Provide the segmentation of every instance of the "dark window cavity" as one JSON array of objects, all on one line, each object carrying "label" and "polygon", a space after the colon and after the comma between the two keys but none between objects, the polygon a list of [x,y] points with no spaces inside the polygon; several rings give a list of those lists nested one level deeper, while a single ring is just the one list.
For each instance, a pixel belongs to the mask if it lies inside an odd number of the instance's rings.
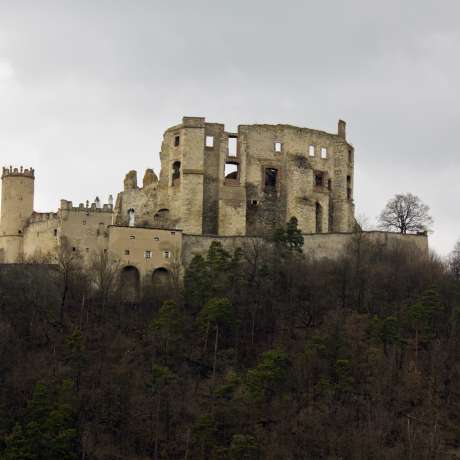
[{"label": "dark window cavity", "polygon": [[277,180],[278,170],[274,168],[266,168],[265,171],[265,177],[264,182],[266,191],[275,191],[277,187]]}]

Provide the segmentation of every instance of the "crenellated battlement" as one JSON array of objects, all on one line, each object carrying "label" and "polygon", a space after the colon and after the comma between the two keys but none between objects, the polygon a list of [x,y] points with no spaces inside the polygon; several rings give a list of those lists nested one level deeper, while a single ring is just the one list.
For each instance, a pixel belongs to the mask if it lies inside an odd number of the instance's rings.
[{"label": "crenellated battlement", "polygon": [[3,167],[1,179],[3,179],[7,177],[15,177],[20,176],[35,179],[34,173],[34,169],[32,168],[23,168],[23,166],[12,168],[14,167],[10,166],[8,167]]},{"label": "crenellated battlement", "polygon": [[35,223],[37,222],[41,222],[53,220],[58,220],[58,214],[54,212],[44,213],[42,213],[34,212],[30,218],[29,219],[29,224]]},{"label": "crenellated battlement", "polygon": [[[60,210],[63,211],[82,212],[89,213],[87,212],[96,213],[113,213],[113,203],[105,203],[101,205],[97,198],[96,201],[90,204],[88,200],[86,203],[81,203],[77,206],[74,206],[72,201],[65,200],[61,200],[60,205]],[[112,199],[110,195],[109,200]]]}]

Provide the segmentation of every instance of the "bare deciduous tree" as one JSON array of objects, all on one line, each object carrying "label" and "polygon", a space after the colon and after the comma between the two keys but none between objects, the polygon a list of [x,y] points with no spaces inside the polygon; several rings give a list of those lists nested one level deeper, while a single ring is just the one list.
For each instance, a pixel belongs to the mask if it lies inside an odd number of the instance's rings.
[{"label": "bare deciduous tree", "polygon": [[394,230],[404,234],[414,232],[420,232],[429,231],[432,224],[433,220],[429,214],[429,206],[423,203],[420,198],[410,193],[405,194],[398,194],[388,202],[384,209],[379,216],[379,228],[386,230]]},{"label": "bare deciduous tree", "polygon": [[64,316],[64,312],[67,296],[72,278],[81,270],[81,256],[79,252],[76,248],[71,247],[70,243],[67,238],[61,237],[54,263],[55,262],[57,269],[60,276],[62,287],[60,311],[60,323],[63,324]]},{"label": "bare deciduous tree", "polygon": [[448,263],[450,271],[455,278],[456,280],[460,280],[460,240],[458,240],[455,245],[454,248],[450,254],[448,259]]},{"label": "bare deciduous tree", "polygon": [[117,261],[115,257],[110,255],[108,252],[102,249],[92,254],[89,265],[89,270],[93,284],[102,302],[102,310],[104,313],[105,306],[111,293],[115,291],[116,284],[117,284],[121,266],[119,261]]}]

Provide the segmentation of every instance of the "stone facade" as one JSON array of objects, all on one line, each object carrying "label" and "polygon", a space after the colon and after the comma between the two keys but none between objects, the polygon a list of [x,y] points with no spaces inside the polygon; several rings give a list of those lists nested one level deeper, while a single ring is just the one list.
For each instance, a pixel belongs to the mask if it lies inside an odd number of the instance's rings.
[{"label": "stone facade", "polygon": [[299,226],[304,233],[352,232],[354,225],[353,182],[354,148],[346,141],[345,122],[339,121],[337,134],[286,125],[239,125],[237,133],[226,132],[223,124],[205,122],[204,118],[184,117],[181,124],[168,129],[165,133],[161,151],[161,170],[159,180],[152,170],[147,170],[142,188],[137,187],[136,171],[131,171],[126,175],[124,191],[119,194],[115,210],[117,224],[128,224],[130,209],[135,215],[135,220],[144,224],[182,228],[185,234],[230,236],[234,235],[259,236],[267,235],[294,216],[298,218]]},{"label": "stone facade", "polygon": [[[40,256],[55,256],[64,238],[72,250],[79,252],[85,260],[98,251],[107,252],[125,268],[135,270],[137,279],[151,279],[188,262],[194,253],[206,251],[211,241],[217,239],[229,248],[236,244],[241,247],[248,238],[263,238],[295,216],[305,237],[305,252],[316,257],[337,257],[350,241],[356,227],[353,202],[354,148],[346,139],[346,124],[340,120],[336,134],[288,125],[240,125],[236,133],[227,132],[223,124],[206,122],[202,117],[184,117],[182,123],[166,130],[160,154],[161,168],[158,177],[152,169],[147,169],[143,178],[142,186],[138,186],[137,171],[129,171],[125,178],[123,190],[118,195],[114,207],[111,198],[103,206],[98,199],[75,207],[70,201],[62,200],[57,212],[35,213],[33,207],[35,174],[33,169],[3,168],[0,232],[0,263],[14,263]],[[401,240],[415,242],[420,251],[428,252],[427,236],[399,235],[377,232],[371,237],[387,243]]]}]

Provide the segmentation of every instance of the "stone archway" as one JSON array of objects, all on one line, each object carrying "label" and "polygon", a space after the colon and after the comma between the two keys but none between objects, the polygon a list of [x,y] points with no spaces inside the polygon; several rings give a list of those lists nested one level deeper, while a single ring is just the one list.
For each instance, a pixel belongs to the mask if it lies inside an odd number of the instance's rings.
[{"label": "stone archway", "polygon": [[125,300],[129,302],[134,302],[138,300],[140,291],[140,275],[139,271],[136,267],[132,266],[127,266],[122,269],[120,277],[120,281],[122,297]]},{"label": "stone archway", "polygon": [[161,289],[166,289],[170,287],[171,278],[171,274],[170,273],[166,268],[162,267],[155,269],[152,274],[152,284],[154,288]]}]

